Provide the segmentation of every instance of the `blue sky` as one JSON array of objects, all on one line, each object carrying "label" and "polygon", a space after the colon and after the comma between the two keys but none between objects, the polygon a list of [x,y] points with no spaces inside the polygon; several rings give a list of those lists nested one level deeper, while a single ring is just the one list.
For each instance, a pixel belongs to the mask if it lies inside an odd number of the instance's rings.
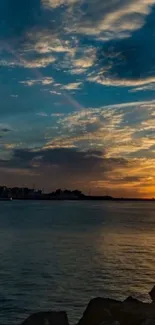
[{"label": "blue sky", "polygon": [[0,108],[0,176],[1,184],[32,187],[33,183],[47,191],[60,187],[65,188],[79,188],[87,193],[91,187],[93,194],[103,194],[108,193],[112,195],[150,197],[154,196],[155,192],[155,100],[154,96],[155,86],[155,47],[154,43],[155,27],[154,19],[155,11],[155,0],[47,0],[1,0],[0,7],[0,93],[1,97]]}]

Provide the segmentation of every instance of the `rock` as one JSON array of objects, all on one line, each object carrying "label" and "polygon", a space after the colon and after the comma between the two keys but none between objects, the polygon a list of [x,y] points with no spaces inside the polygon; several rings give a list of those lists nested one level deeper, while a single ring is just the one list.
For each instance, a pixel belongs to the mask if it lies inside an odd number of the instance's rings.
[{"label": "rock", "polygon": [[109,324],[114,324],[116,321],[120,323],[120,325],[141,325],[146,319],[151,318],[155,318],[155,311],[154,304],[146,303],[141,302],[136,299],[130,297],[123,302],[111,299],[107,299],[101,298],[92,299],[88,305],[81,319],[77,325],[97,325],[101,324],[103,325],[109,322]]},{"label": "rock", "polygon": [[155,325],[155,318],[153,319],[149,318],[151,319],[147,319],[140,325]]},{"label": "rock", "polygon": [[155,285],[149,293],[150,296],[152,301],[153,301],[154,304],[155,302]]},{"label": "rock", "polygon": [[[121,308],[117,310],[114,312],[115,318],[118,322],[119,320],[120,325],[139,325],[144,321],[145,317],[141,311],[139,313],[139,309],[138,312],[133,305],[128,308],[128,307],[126,308],[123,303]],[[125,302],[126,306],[128,306],[127,302],[126,304]]]},{"label": "rock", "polygon": [[83,315],[78,324],[79,325],[98,325],[102,323],[102,325],[104,321],[108,321],[112,322],[115,320],[112,315],[109,309],[109,305],[111,301],[114,304],[118,302],[114,300],[101,298],[99,297],[100,298],[95,298],[90,301]]},{"label": "rock", "polygon": [[98,325],[119,325],[121,324],[117,321],[116,321],[106,320],[108,321],[104,321]]},{"label": "rock", "polygon": [[66,312],[62,312],[64,311],[60,312],[40,312],[33,314],[26,319],[22,324],[23,325],[69,325],[68,320],[68,318]]},{"label": "rock", "polygon": [[132,303],[130,302],[137,303],[141,303],[141,301],[137,300],[139,299],[134,298],[131,296],[130,296],[124,300],[124,302],[128,302]]}]

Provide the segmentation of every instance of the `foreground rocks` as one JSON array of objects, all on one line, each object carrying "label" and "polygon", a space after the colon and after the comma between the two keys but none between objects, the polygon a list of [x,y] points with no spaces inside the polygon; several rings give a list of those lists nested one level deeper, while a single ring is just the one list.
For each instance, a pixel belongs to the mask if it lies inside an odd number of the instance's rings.
[{"label": "foreground rocks", "polygon": [[62,312],[64,311],[60,312],[40,312],[32,315],[25,320],[22,324],[23,325],[69,325],[68,320],[68,318],[66,312]]},{"label": "foreground rocks", "polygon": [[[144,303],[130,296],[126,299],[123,302],[111,299],[99,298],[92,299],[89,303],[85,311],[84,312],[83,316],[80,320],[77,325],[103,325],[110,321],[112,325],[115,322],[117,322],[121,325],[155,325],[155,303]],[[150,296],[154,299],[154,295],[155,287],[151,292]]]},{"label": "foreground rocks", "polygon": [[[155,296],[155,286],[150,292],[153,303],[144,303],[130,296],[122,302],[113,299],[99,298],[92,299],[89,303],[80,320],[77,325],[155,325],[155,306],[154,302]],[[23,322],[22,325],[69,325],[67,315],[65,312],[43,312],[31,315],[28,319]]]},{"label": "foreground rocks", "polygon": [[118,301],[110,299],[98,298],[91,300],[83,315],[83,316],[79,322],[78,325],[98,325],[102,323],[107,321],[107,311],[110,313],[111,317],[111,324],[115,321],[119,322],[120,325],[139,325],[143,323],[147,318],[155,319],[155,307],[153,304],[149,304],[143,303],[137,300],[132,299],[128,299],[123,302]]},{"label": "foreground rocks", "polygon": [[149,293],[150,296],[154,304],[155,302],[155,285]]}]

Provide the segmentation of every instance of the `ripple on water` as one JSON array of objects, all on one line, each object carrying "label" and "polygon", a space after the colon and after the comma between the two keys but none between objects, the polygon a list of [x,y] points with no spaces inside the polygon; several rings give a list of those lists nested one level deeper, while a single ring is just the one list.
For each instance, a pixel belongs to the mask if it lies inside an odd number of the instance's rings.
[{"label": "ripple on water", "polygon": [[97,296],[102,296],[123,299],[128,295],[133,294],[141,299],[148,301],[148,292],[155,282],[154,268],[155,262],[155,203],[134,203],[78,202],[10,202],[1,202],[0,235],[0,253],[1,267],[0,271],[1,287],[0,293],[1,309],[1,321],[3,325],[10,325],[17,324],[31,313],[42,310],[63,309],[67,311],[71,322],[76,322],[81,316],[85,307],[90,299]]}]

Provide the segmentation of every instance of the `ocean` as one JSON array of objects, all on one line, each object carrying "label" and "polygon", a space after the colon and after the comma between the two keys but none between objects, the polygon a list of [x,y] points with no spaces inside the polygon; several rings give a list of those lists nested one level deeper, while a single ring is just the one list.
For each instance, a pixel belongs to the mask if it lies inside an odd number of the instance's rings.
[{"label": "ocean", "polygon": [[149,300],[148,292],[155,283],[155,202],[84,202],[72,201],[48,202],[34,201],[30,202],[22,201],[14,201],[10,202],[0,202],[0,324],[7,325],[18,325],[29,315],[34,312],[52,310],[65,310],[68,314],[70,323],[74,324],[78,321],[90,299],[99,296],[123,299],[131,294],[145,301]]}]

